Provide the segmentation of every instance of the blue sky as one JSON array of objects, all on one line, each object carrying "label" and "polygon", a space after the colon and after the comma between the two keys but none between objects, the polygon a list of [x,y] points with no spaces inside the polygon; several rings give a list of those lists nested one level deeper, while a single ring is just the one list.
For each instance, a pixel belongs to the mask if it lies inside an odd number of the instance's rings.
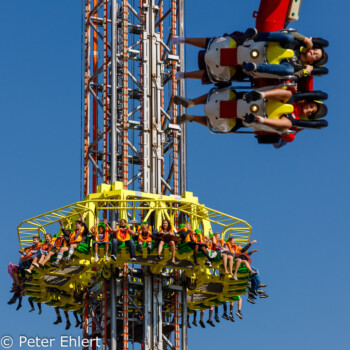
[{"label": "blue sky", "polygon": [[[329,54],[329,75],[315,80],[315,87],[328,93],[329,127],[320,131],[304,131],[297,136],[295,142],[277,151],[270,146],[259,145],[251,135],[214,135],[200,125],[188,125],[188,188],[209,206],[247,220],[253,227],[253,238],[258,240],[259,253],[254,256],[254,265],[259,268],[270,297],[252,305],[244,301],[243,310],[244,320],[232,324],[224,320],[214,329],[189,329],[189,348],[194,350],[240,346],[257,347],[270,350],[309,349],[327,350],[344,348],[348,341],[349,302],[346,295],[350,287],[347,255],[350,241],[348,232],[349,204],[349,155],[347,117],[348,61],[350,50],[346,43],[348,16],[350,5],[348,1],[338,0],[335,7],[325,0],[316,1],[304,0],[300,20],[292,26],[302,33],[326,38],[330,41]],[[4,248],[1,257],[3,287],[0,291],[2,316],[0,322],[1,336],[8,334],[14,337],[23,334],[28,336],[64,334],[63,327],[50,325],[55,319],[54,310],[45,306],[42,316],[29,314],[26,299],[22,309],[16,313],[14,306],[7,306],[11,281],[7,271],[8,262],[17,260],[18,243],[16,229],[21,220],[78,200],[80,196],[80,70],[81,10],[80,1],[34,1],[15,0],[2,3],[4,34],[2,38],[0,98],[1,102],[1,127],[2,171],[0,175],[2,185],[2,223]],[[186,31],[188,36],[215,36],[235,30],[243,30],[255,24],[251,13],[258,9],[259,1],[214,1],[190,1],[186,3]],[[187,96],[192,97],[207,92],[208,88],[195,81],[187,83]],[[187,70],[196,69],[197,49],[187,48]]]}]

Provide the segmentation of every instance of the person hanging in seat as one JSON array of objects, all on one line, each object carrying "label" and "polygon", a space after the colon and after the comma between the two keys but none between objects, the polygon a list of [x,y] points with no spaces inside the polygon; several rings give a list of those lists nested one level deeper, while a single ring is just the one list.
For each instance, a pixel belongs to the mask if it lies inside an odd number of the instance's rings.
[{"label": "person hanging in seat", "polygon": [[105,261],[109,261],[108,253],[109,247],[109,238],[110,230],[107,219],[105,219],[103,223],[102,221],[101,223],[99,219],[97,219],[97,223],[90,229],[93,234],[95,242],[94,243],[95,256],[94,261],[97,262],[99,261],[99,246],[101,245],[105,247]]},{"label": "person hanging in seat", "polygon": [[21,294],[24,295],[25,291],[25,289],[19,278],[19,265],[14,263],[10,262],[8,266],[8,272],[10,275],[13,281],[11,292],[12,293],[14,293],[10,300],[8,302],[9,305],[14,304],[19,297],[20,299]]},{"label": "person hanging in seat", "polygon": [[153,237],[153,234],[146,221],[141,224],[141,227],[138,233],[137,241],[138,249],[142,252],[144,242],[145,243],[147,243],[147,248],[148,256],[151,252],[152,248]]},{"label": "person hanging in seat", "polygon": [[211,262],[210,263],[211,258],[207,249],[207,247],[202,241],[202,237],[201,232],[198,228],[194,231],[193,231],[190,223],[186,223],[185,227],[180,230],[179,231],[180,235],[182,238],[184,242],[188,243],[188,245],[193,251],[194,264],[198,266],[197,255],[199,250],[203,252],[203,253],[207,258],[206,265],[211,268],[212,267]]},{"label": "person hanging in seat", "polygon": [[225,47],[231,48],[239,46],[243,44],[245,40],[249,39],[252,33],[248,31],[245,33],[237,31],[229,35],[227,34],[220,38],[189,38],[177,36],[173,36],[172,40],[172,44],[176,45],[179,44],[188,44],[203,49],[198,52],[198,66],[199,70],[190,72],[182,72],[180,71],[176,73],[176,80],[185,79],[197,79],[201,80],[202,84],[221,83],[228,83],[232,81],[244,81],[248,76],[243,71],[241,66],[234,67],[219,67],[218,71],[212,72],[206,61],[206,55],[209,47],[213,42],[217,41]]},{"label": "person hanging in seat", "polygon": [[[30,303],[31,309],[29,311],[30,313],[34,311],[35,311],[35,309],[34,302],[32,297],[29,297],[28,299],[29,305]],[[41,304],[42,303],[38,302],[36,303],[39,311],[38,314],[41,315],[42,313],[42,309]]]},{"label": "person hanging in seat", "polygon": [[323,66],[329,59],[323,48],[328,46],[327,40],[308,38],[296,32],[286,33],[288,32],[259,33],[253,28],[249,28],[245,33],[237,32],[217,38],[187,38],[174,36],[171,44],[189,44],[204,49],[198,53],[198,62],[199,70],[191,72],[177,72],[176,79],[192,78],[191,79],[202,79],[202,84],[214,83],[219,84],[228,84],[232,81],[244,81],[248,76],[257,77],[278,78],[292,75],[299,78],[315,75],[327,74],[328,70]]},{"label": "person hanging in seat", "polygon": [[[235,320],[233,316],[233,311],[234,301],[231,301],[230,304],[230,312],[228,316],[227,311],[227,303],[223,303],[223,313],[222,318],[227,319],[225,320],[230,320],[231,322],[235,322]],[[242,298],[239,296],[237,296],[238,304],[238,309],[236,313],[237,316],[241,319],[243,319],[243,316],[241,311],[242,307]]]},{"label": "person hanging in seat", "polygon": [[224,239],[221,238],[221,234],[219,232],[215,232],[211,238],[212,246],[212,250],[216,251],[220,256],[221,256],[220,252],[224,249],[225,243]]},{"label": "person hanging in seat", "polygon": [[[42,267],[55,255],[59,253],[61,247],[66,246],[69,244],[69,238],[70,230],[68,235],[65,235],[63,232],[56,237],[53,237],[51,243],[51,248],[50,246],[46,255],[42,255],[38,262],[37,261],[38,266],[36,265],[34,266],[38,267]],[[68,231],[64,231],[67,232],[68,234]]]},{"label": "person hanging in seat", "polygon": [[61,246],[59,253],[57,254],[57,258],[55,262],[51,264],[54,267],[58,267],[64,253],[68,251],[68,256],[63,260],[67,263],[69,262],[72,255],[73,255],[74,251],[79,245],[82,242],[86,242],[89,230],[86,224],[83,220],[82,214],[78,214],[80,219],[75,222],[75,230],[69,233],[68,229],[64,228],[61,219],[59,222],[62,230],[65,236],[69,235],[69,240],[68,245]]},{"label": "person hanging in seat", "polygon": [[[242,65],[243,71],[249,74],[256,72],[261,73],[265,73],[280,76],[284,76],[293,75],[299,79],[318,74],[324,74],[328,72],[325,68],[320,68],[326,64],[328,60],[328,56],[324,48],[328,46],[328,41],[320,38],[313,39],[313,38],[305,36],[295,31],[280,31],[278,32],[260,32],[253,38],[254,42],[272,42],[281,44],[283,48],[293,50],[294,56],[283,59],[279,64],[269,64],[271,63],[262,64],[246,61]],[[257,30],[250,27],[250,31]]]},{"label": "person hanging in seat", "polygon": [[245,266],[253,276],[257,274],[257,272],[252,269],[250,265],[251,260],[250,257],[251,254],[257,252],[257,250],[252,250],[254,251],[247,252],[251,245],[257,243],[257,242],[258,241],[254,240],[248,244],[246,246],[242,247],[239,245],[237,245],[233,236],[232,236],[227,239],[226,245],[227,249],[234,254],[235,270],[233,275],[233,279],[237,281],[238,279],[238,275],[237,277],[238,270],[242,263]]},{"label": "person hanging in seat", "polygon": [[[253,126],[254,130],[257,130],[256,135],[259,143],[271,143],[266,141],[266,134],[263,129],[260,133],[258,123],[263,125],[263,127],[271,128],[277,130],[290,130],[290,133],[280,133],[280,139],[279,144],[274,144],[275,148],[279,148],[287,143],[293,141],[297,132],[305,128],[318,129],[328,126],[327,121],[321,120],[327,113],[327,106],[321,101],[327,99],[328,95],[322,91],[298,92],[292,94],[290,90],[275,89],[277,95],[280,94],[280,102],[287,104],[292,105],[294,109],[287,110],[283,108],[283,113],[275,114],[274,118],[269,117],[265,118],[252,113],[246,114],[244,118],[244,124],[247,126]],[[244,98],[248,103],[258,101],[259,104],[266,99],[265,93],[256,91],[253,91],[244,95]],[[284,106],[274,104],[276,109],[284,107]],[[267,104],[267,109],[270,107]],[[271,93],[275,91],[273,89]]]},{"label": "person hanging in seat", "polygon": [[223,133],[234,133],[243,126],[252,128],[257,135],[266,133],[280,135],[288,142],[294,141],[295,131],[290,130],[292,127],[298,130],[305,128],[311,128],[316,129],[325,127],[329,124],[324,120],[319,120],[327,114],[327,106],[320,101],[329,97],[324,93],[319,91],[307,93],[298,93],[293,95],[291,91],[280,88],[276,88],[262,92],[263,91],[252,91],[248,93],[238,92],[229,88],[214,89],[208,94],[193,99],[189,99],[179,96],[174,96],[174,103],[183,105],[185,107],[190,107],[203,104],[206,116],[197,116],[186,114],[178,117],[177,123],[182,124],[191,121],[207,126],[216,132]]},{"label": "person hanging in seat", "polygon": [[33,237],[33,245],[24,249],[23,251],[18,251],[21,255],[19,266],[19,270],[23,278],[25,274],[24,272],[30,267],[35,256],[40,249],[42,245],[40,241],[40,237],[41,236],[37,235]]},{"label": "person hanging in seat", "polygon": [[127,222],[125,219],[121,219],[119,225],[119,227],[111,230],[112,242],[112,252],[111,257],[115,262],[117,259],[117,255],[118,247],[124,243],[122,242],[124,242],[126,246],[130,248],[130,260],[132,261],[136,261],[135,254],[135,243],[132,237],[136,234],[136,233],[127,226]]},{"label": "person hanging in seat", "polygon": [[247,301],[253,304],[255,304],[255,300],[257,295],[261,298],[265,298],[269,297],[265,290],[264,290],[260,288],[265,288],[268,286],[265,284],[263,284],[260,278],[259,270],[256,268],[252,267],[252,269],[258,274],[252,275],[254,276],[250,275],[248,283],[248,297]]},{"label": "person hanging in seat", "polygon": [[166,243],[168,244],[171,250],[172,255],[172,259],[171,262],[175,264],[176,263],[175,254],[175,248],[177,244],[181,241],[181,238],[175,234],[171,224],[169,220],[165,219],[166,220],[163,220],[155,239],[158,243],[158,259],[161,260],[163,259],[162,255],[163,248]]},{"label": "person hanging in seat", "polygon": [[223,263],[224,273],[228,275],[232,275],[233,277],[233,270],[234,254],[235,254],[233,249],[230,244],[227,244],[225,243],[221,251],[221,255]]},{"label": "person hanging in seat", "polygon": [[[60,313],[59,307],[55,307],[56,316],[57,318],[55,322],[52,323],[55,325],[62,323],[62,319]],[[69,317],[68,311],[64,311],[64,313],[66,320],[66,325],[65,330],[66,330],[70,329],[71,325]]]},{"label": "person hanging in seat", "polygon": [[46,233],[45,236],[45,241],[37,251],[31,264],[29,268],[25,270],[25,271],[31,275],[34,268],[39,266],[38,262],[39,262],[41,258],[43,260],[46,255],[47,255],[49,251],[52,247],[52,237],[50,233]]}]

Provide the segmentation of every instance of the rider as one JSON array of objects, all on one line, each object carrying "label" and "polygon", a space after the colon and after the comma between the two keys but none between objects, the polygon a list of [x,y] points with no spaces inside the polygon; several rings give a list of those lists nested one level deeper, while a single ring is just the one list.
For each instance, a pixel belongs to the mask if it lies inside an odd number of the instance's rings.
[{"label": "rider", "polygon": [[[193,79],[201,79],[203,84],[208,84],[213,81],[218,82],[240,81],[246,78],[245,72],[248,76],[254,72],[266,73],[279,76],[292,75],[301,78],[318,74],[324,74],[329,71],[325,68],[319,68],[327,62],[328,57],[324,49],[329,43],[323,39],[314,39],[306,37],[296,32],[283,32],[259,33],[253,28],[249,28],[245,33],[239,32],[234,32],[229,35],[226,34],[222,37],[212,39],[208,38],[189,38],[174,36],[172,40],[172,44],[179,44],[186,43],[204,49],[199,52],[198,57],[198,64],[200,70],[192,72],[177,72],[176,79],[192,78]],[[253,38],[255,42],[264,41],[269,42],[279,42],[284,48],[293,50],[290,58],[285,58],[278,64],[257,64],[250,62],[251,58],[246,58],[246,61],[230,65],[236,69],[230,71],[229,76],[222,77],[217,81],[210,71],[211,64],[206,63],[205,57],[211,44],[217,42],[223,42],[228,37],[232,38],[231,43],[228,48],[237,48],[243,44],[250,46],[244,42]],[[220,65],[215,68],[223,67]]]},{"label": "rider", "polygon": [[[280,133],[293,127],[300,128],[306,127],[311,128],[320,128],[329,125],[326,121],[319,119],[326,115],[327,111],[327,107],[318,100],[327,98],[327,95],[321,92],[299,93],[293,95],[290,90],[280,89],[274,89],[263,92],[253,91],[249,93],[237,92],[228,88],[212,90],[212,94],[206,94],[191,100],[184,97],[174,96],[174,103],[183,105],[185,107],[191,107],[196,105],[205,104],[205,109],[207,116],[194,116],[187,113],[177,118],[178,125],[189,121],[193,121],[212,128],[219,132],[226,133],[233,133],[243,126],[250,126],[256,131],[261,130]],[[229,115],[225,117],[221,113],[218,101],[235,101],[235,110],[229,110]],[[259,101],[260,107],[256,112],[252,113],[253,101]],[[258,116],[257,114],[261,115],[261,108],[267,114],[267,118]],[[265,127],[261,126],[263,123]]]},{"label": "rider", "polygon": [[98,250],[100,245],[103,245],[105,248],[105,260],[108,261],[109,259],[108,255],[109,243],[109,232],[107,219],[104,220],[104,222],[100,222],[98,218],[97,220],[97,224],[95,225],[91,228],[91,232],[93,232],[95,243],[94,242],[95,256],[94,261],[98,263],[99,257]]},{"label": "rider", "polygon": [[69,262],[71,257],[73,254],[75,249],[79,246],[80,242],[85,242],[86,240],[87,234],[89,230],[87,226],[83,220],[82,214],[78,214],[80,219],[75,222],[75,229],[71,232],[67,231],[67,229],[63,227],[63,224],[61,220],[59,221],[61,228],[65,235],[69,237],[67,245],[63,245],[60,249],[55,262],[51,264],[54,267],[58,267],[64,253],[68,251],[68,255],[64,260],[65,262]]},{"label": "rider", "polygon": [[324,49],[329,43],[325,40],[320,38],[314,39],[311,37],[307,37],[295,31],[288,32],[285,31],[281,32],[259,32],[254,38],[255,42],[263,41],[266,42],[278,42],[285,48],[291,48],[294,52],[294,57],[283,60],[280,64],[256,64],[245,61],[242,66],[244,71],[248,73],[254,72],[267,73],[283,76],[288,75],[293,75],[299,78],[301,78],[313,75],[314,68],[320,67],[326,64],[328,60],[328,56]]},{"label": "rider", "polygon": [[130,249],[130,260],[132,261],[136,261],[135,254],[135,245],[134,241],[132,237],[132,236],[136,235],[134,231],[127,227],[127,222],[125,219],[121,219],[119,224],[119,228],[111,229],[112,237],[112,253],[111,258],[116,261],[117,259],[117,251],[119,246],[124,242],[125,242],[126,247],[127,245]]},{"label": "rider", "polygon": [[137,240],[138,244],[138,248],[142,253],[142,248],[144,243],[146,242],[147,244],[147,250],[148,254],[150,254],[152,249],[152,245],[153,237],[152,233],[148,226],[147,222],[143,222],[141,225],[141,230],[140,228]]}]

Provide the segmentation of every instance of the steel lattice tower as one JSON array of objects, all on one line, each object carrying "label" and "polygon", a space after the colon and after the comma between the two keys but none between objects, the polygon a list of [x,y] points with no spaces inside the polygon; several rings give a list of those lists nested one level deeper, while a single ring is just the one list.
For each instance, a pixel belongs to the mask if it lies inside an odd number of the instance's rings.
[{"label": "steel lattice tower", "polygon": [[176,71],[184,66],[184,50],[181,46],[178,51],[174,45],[170,47],[170,40],[173,35],[184,35],[184,16],[183,1],[141,0],[137,1],[85,0],[84,50],[84,105],[83,190],[84,196],[95,191],[98,184],[123,181],[124,187],[151,193],[178,195],[185,190],[185,129],[176,125],[176,116],[183,111],[170,102],[173,95],[184,92],[184,83],[175,81]]},{"label": "steel lattice tower", "polygon": [[[184,112],[172,103],[172,97],[177,94],[184,95],[184,82],[174,80],[177,69],[184,70],[184,49],[171,46],[171,36],[184,34],[184,0],[84,0],[84,110],[82,191],[85,196],[96,191],[97,186],[102,183],[110,184],[122,180],[124,188],[151,193],[178,195],[184,192],[186,185],[185,128],[176,125],[176,116]],[[115,273],[109,281],[93,283],[91,289],[85,293],[84,306],[85,325],[84,336],[93,335],[98,331],[102,336],[104,349],[127,349],[130,341],[142,343],[144,350],[169,348],[176,349],[187,349],[187,303],[186,288],[182,286],[180,272],[174,272],[171,278],[152,274],[147,267],[131,270],[139,278],[137,283],[130,277],[130,268],[125,263],[122,270]],[[167,301],[174,304],[174,313],[167,318],[162,307]],[[129,307],[139,309],[138,317],[130,317]],[[111,221],[114,226],[119,213],[111,212]],[[142,299],[143,308],[138,307],[134,300],[135,296]],[[180,336],[180,310],[182,310],[181,325],[182,332]],[[170,290],[172,300],[165,301]],[[169,336],[174,333],[172,344]]]}]

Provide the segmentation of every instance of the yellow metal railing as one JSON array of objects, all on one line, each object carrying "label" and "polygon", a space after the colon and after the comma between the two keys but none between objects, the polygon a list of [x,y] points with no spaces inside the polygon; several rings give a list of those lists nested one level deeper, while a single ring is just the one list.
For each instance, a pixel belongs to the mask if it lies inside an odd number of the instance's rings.
[{"label": "yellow metal railing", "polygon": [[100,192],[89,195],[85,200],[60,208],[21,222],[17,229],[21,249],[31,244],[33,235],[38,234],[43,234],[47,232],[54,233],[47,228],[61,220],[64,222],[65,226],[73,227],[74,221],[78,219],[80,213],[83,214],[85,220],[90,228],[95,223],[100,211],[117,211],[119,218],[124,218],[139,222],[151,216],[156,228],[160,226],[163,219],[168,217],[173,223],[175,219],[185,215],[187,221],[191,222],[193,228],[201,228],[204,235],[208,235],[213,233],[213,226],[220,228],[223,237],[234,236],[238,243],[244,244],[250,242],[251,226],[245,221],[207,207],[198,203],[198,198],[187,192],[181,197],[159,195],[123,190],[118,183],[111,185],[104,185],[99,187]]}]

